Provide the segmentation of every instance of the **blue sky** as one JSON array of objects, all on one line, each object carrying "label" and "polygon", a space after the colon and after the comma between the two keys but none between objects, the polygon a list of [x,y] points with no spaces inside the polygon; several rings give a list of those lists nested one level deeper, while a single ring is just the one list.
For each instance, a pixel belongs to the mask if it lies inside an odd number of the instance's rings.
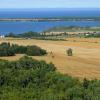
[{"label": "blue sky", "polygon": [[0,0],[0,8],[100,8],[100,0]]}]

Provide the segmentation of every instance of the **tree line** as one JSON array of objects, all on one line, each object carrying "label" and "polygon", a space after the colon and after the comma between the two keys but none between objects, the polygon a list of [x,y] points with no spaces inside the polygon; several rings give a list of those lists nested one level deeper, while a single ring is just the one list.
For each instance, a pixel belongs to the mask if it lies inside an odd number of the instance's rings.
[{"label": "tree line", "polygon": [[31,56],[41,56],[47,54],[46,50],[43,49],[39,47],[34,45],[30,46],[20,46],[16,44],[12,44],[4,42],[0,44],[0,56],[14,56],[16,54],[25,54]]},{"label": "tree line", "polygon": [[27,32],[21,34],[17,34],[13,33],[12,32],[7,34],[6,37],[21,38],[26,38],[39,37],[41,36],[40,33],[31,31]]}]

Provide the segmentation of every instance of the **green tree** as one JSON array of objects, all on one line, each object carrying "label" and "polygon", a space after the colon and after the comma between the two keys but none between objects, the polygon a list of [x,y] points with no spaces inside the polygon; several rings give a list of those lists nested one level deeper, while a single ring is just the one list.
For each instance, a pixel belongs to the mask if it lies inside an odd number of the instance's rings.
[{"label": "green tree", "polygon": [[66,51],[68,56],[73,56],[73,50],[70,48]]}]

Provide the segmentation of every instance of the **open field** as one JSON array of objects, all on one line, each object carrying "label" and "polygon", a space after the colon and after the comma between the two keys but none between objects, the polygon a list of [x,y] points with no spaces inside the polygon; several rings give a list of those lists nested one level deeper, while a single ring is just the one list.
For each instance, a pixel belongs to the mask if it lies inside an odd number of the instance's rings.
[{"label": "open field", "polygon": [[[65,74],[67,74],[71,75],[75,77],[82,78],[87,77],[85,78],[93,79],[95,78],[100,79],[100,39],[98,38],[89,38],[91,39],[83,38],[67,38],[68,41],[50,41],[42,40],[24,39],[14,39],[8,38],[10,39],[1,39],[0,42],[8,42],[21,45],[36,45],[41,47],[49,52],[47,56],[33,57],[34,58],[40,60],[46,60],[48,62],[53,62],[59,71]],[[0,59],[13,60],[19,59],[19,58],[23,56],[24,55],[15,55],[17,56],[9,57],[1,57]],[[66,51],[68,48],[72,48],[73,49],[74,55],[73,57],[69,57],[66,55]],[[53,53],[54,54],[50,54],[51,50]],[[52,57],[53,56],[55,57]]]}]

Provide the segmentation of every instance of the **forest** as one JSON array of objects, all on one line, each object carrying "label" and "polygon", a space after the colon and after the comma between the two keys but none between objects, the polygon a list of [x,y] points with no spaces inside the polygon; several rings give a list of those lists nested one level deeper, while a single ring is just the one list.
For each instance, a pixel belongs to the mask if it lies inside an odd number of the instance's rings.
[{"label": "forest", "polygon": [[100,80],[90,80],[86,79],[80,80],[76,78],[70,77],[72,76],[62,74],[58,72],[57,71],[55,66],[51,63],[47,63],[44,61],[38,61],[27,56],[25,56],[16,61],[14,61],[0,60],[0,100],[100,100]]}]

